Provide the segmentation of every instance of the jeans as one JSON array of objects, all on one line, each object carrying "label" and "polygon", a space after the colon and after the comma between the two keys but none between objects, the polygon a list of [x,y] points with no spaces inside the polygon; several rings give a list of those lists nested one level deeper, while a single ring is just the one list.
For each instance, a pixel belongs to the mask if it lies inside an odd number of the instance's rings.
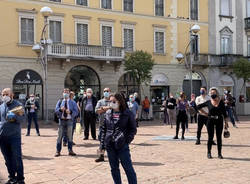
[{"label": "jeans", "polygon": [[[72,133],[72,143],[73,141],[74,132],[76,127],[77,118],[74,118],[73,122]],[[66,143],[68,142],[67,131],[67,129],[64,129],[63,134],[63,142]]]},{"label": "jeans", "polygon": [[201,134],[202,129],[204,125],[207,126],[208,117],[204,116],[199,114],[198,117],[198,124],[197,135],[197,139],[200,140]]},{"label": "jeans", "polygon": [[119,166],[119,160],[126,174],[128,181],[129,184],[137,184],[137,179],[135,171],[132,164],[130,152],[128,144],[126,144],[121,148],[122,149],[116,150],[113,145],[107,147],[107,153],[111,169],[111,173],[113,178],[114,184],[121,184],[121,178]]},{"label": "jeans", "polygon": [[226,111],[227,111],[229,117],[232,124],[235,125],[235,122],[232,109],[231,107],[226,107]]},{"label": "jeans", "polygon": [[21,137],[22,136],[18,137],[14,136],[16,137],[1,137],[0,141],[0,145],[1,151],[3,155],[5,160],[5,164],[6,164],[10,179],[17,179],[17,181],[23,181],[24,179],[24,173],[22,157],[21,142]]},{"label": "jeans", "polygon": [[59,120],[58,136],[57,140],[57,144],[56,149],[57,147],[57,152],[60,152],[62,147],[62,139],[64,130],[67,130],[68,146],[68,150],[71,151],[72,151],[72,135],[73,121],[71,120]]},{"label": "jeans", "polygon": [[34,120],[35,128],[36,128],[36,132],[39,133],[39,126],[37,120],[37,113],[35,112],[29,112],[28,115],[28,121],[27,134],[30,134],[31,125],[32,121],[32,118]]}]

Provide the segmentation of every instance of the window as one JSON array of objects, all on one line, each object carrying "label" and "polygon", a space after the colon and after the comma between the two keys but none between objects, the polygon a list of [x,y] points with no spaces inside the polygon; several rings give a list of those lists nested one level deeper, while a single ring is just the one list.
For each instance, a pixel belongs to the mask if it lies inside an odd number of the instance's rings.
[{"label": "window", "polygon": [[155,0],[155,15],[158,16],[164,16],[164,5],[163,0]]},{"label": "window", "polygon": [[108,9],[112,9],[112,0],[101,0],[101,8]]},{"label": "window", "polygon": [[195,54],[195,56],[198,56],[199,50],[199,46],[198,42],[199,44],[198,35],[192,35],[191,49],[191,53]]},{"label": "window", "polygon": [[221,38],[221,54],[230,54],[231,52],[231,36],[227,35],[222,35]]},{"label": "window", "polygon": [[108,26],[102,26],[102,45],[105,46],[111,47],[112,45],[112,27]]},{"label": "window", "polygon": [[79,5],[88,6],[88,4],[87,0],[76,0],[76,4]]},{"label": "window", "polygon": [[123,30],[124,42],[124,47],[126,51],[133,51],[134,49],[134,44],[133,42],[134,38],[133,31],[134,33],[133,29],[124,28]]},{"label": "window", "polygon": [[250,87],[246,87],[246,101],[249,102],[250,102]]},{"label": "window", "polygon": [[21,40],[20,38],[21,44],[34,44],[34,19],[28,18],[21,18]]},{"label": "window", "polygon": [[52,43],[61,43],[62,41],[62,36],[61,23],[62,25],[61,21],[50,21],[49,24],[49,35],[50,39],[54,42]]},{"label": "window", "polygon": [[124,11],[133,12],[133,0],[123,0],[124,3],[123,8],[124,6]]},{"label": "window", "polygon": [[51,0],[49,1],[57,2],[61,2],[61,0]]},{"label": "window", "polygon": [[198,20],[198,0],[190,0],[190,18],[193,20]]},{"label": "window", "polygon": [[83,24],[77,23],[77,44],[81,44],[88,45],[88,24]]},{"label": "window", "polygon": [[247,0],[247,17],[250,17],[250,0]]},{"label": "window", "polygon": [[221,6],[220,4],[221,13],[220,11],[221,15],[227,16],[230,16],[231,14],[230,8],[231,10],[230,4],[230,0],[221,0]]},{"label": "window", "polygon": [[155,53],[165,54],[163,53],[165,53],[164,42],[165,44],[164,37],[164,32],[160,31],[162,32],[156,31],[155,34],[155,41],[154,39],[155,43],[154,42],[155,46]]},{"label": "window", "polygon": [[247,55],[250,56],[250,36],[248,36],[247,39]]}]

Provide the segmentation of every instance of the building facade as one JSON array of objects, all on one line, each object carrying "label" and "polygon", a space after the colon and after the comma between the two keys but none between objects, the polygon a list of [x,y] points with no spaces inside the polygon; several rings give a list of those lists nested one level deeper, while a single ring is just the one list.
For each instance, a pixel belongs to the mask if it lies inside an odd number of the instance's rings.
[{"label": "building facade", "polygon": [[[250,47],[249,36],[249,26],[250,4],[250,0],[210,0],[209,3],[209,53],[210,55],[208,61],[209,65],[208,70],[209,70],[207,78],[209,82],[209,86],[217,86],[223,95],[223,89],[231,90],[232,95],[236,97],[237,101],[237,110],[239,114],[250,114],[250,103],[248,103],[250,100],[250,87],[248,82],[246,89],[241,90],[243,84],[243,80],[236,77],[233,72],[232,67],[233,63],[238,59],[242,57],[248,58],[250,53],[249,52]],[[239,103],[239,95],[244,95],[245,103]]]},{"label": "building facade", "polygon": [[[151,53],[156,63],[152,73],[152,81],[150,86],[143,86],[142,96],[146,95],[155,100],[155,106],[160,105],[163,99],[170,92],[176,94],[184,89],[190,92],[188,72],[184,64],[179,64],[175,58],[178,52],[184,53],[190,40],[189,30],[194,24],[198,24],[201,29],[198,34],[199,40],[195,47],[206,56],[209,48],[208,39],[209,24],[208,19],[208,0],[150,0],[144,1],[134,0],[10,0],[1,0],[0,5],[0,16],[2,25],[0,31],[0,70],[1,76],[0,89],[7,87],[13,87],[15,97],[22,101],[31,93],[36,93],[44,110],[44,72],[37,55],[32,49],[33,45],[40,42],[45,20],[39,10],[46,5],[53,10],[53,14],[48,18],[49,23],[46,35],[52,42],[48,47],[48,97],[50,117],[52,116],[56,101],[60,98],[64,87],[68,87],[78,93],[90,86],[94,91],[94,95],[100,98],[104,87],[110,87],[112,91],[121,91],[129,94],[139,90],[129,75],[124,72],[123,62],[125,54],[137,50],[143,50]],[[196,91],[203,85],[209,85],[206,77],[209,72],[198,66],[193,75],[194,84]]]}]

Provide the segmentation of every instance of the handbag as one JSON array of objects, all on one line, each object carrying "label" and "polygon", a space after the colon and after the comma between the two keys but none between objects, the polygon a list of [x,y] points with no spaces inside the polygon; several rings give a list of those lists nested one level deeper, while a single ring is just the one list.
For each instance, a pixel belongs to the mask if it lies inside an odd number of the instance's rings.
[{"label": "handbag", "polygon": [[120,149],[123,147],[126,142],[125,136],[123,132],[122,130],[121,132],[119,125],[118,127],[119,119],[118,121],[114,126],[112,138],[112,140],[114,144],[115,149],[119,150]]},{"label": "handbag", "polygon": [[224,138],[229,138],[230,137],[230,133],[229,130],[225,129],[223,134]]}]

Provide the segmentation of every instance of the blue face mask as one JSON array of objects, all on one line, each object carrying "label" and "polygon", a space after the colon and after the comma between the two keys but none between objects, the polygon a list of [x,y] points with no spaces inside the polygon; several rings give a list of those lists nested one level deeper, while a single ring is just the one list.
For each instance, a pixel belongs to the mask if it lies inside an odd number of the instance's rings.
[{"label": "blue face mask", "polygon": [[205,91],[204,90],[200,90],[200,94],[203,95],[205,94]]},{"label": "blue face mask", "polygon": [[130,102],[133,102],[134,100],[134,98],[129,98]]},{"label": "blue face mask", "polygon": [[105,98],[109,97],[110,93],[109,95],[109,92],[105,92],[103,93],[104,97],[107,97]]},{"label": "blue face mask", "polygon": [[68,97],[69,99],[69,94],[67,93],[63,93],[63,98],[67,99]]}]

